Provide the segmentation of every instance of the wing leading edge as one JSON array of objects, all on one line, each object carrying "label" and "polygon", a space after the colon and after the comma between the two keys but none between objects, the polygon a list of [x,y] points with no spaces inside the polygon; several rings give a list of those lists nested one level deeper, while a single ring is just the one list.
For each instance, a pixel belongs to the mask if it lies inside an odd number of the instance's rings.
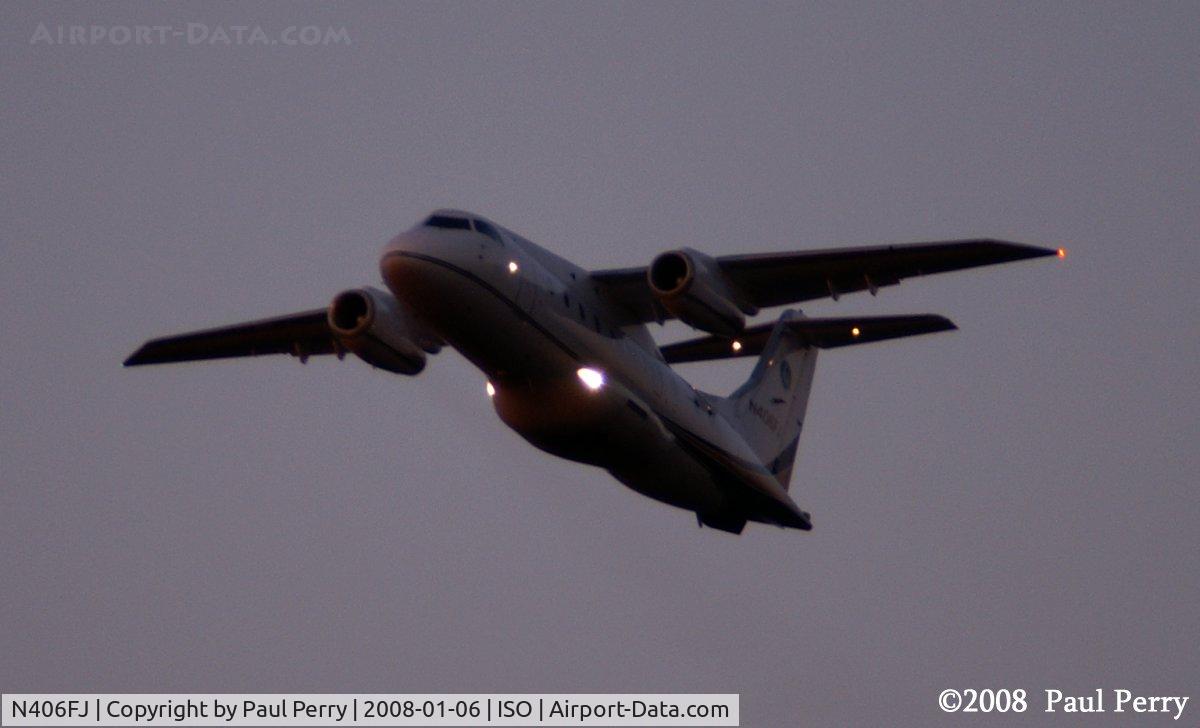
[{"label": "wing leading edge", "polygon": [[[806,251],[723,256],[715,258],[723,276],[756,307],[765,308],[828,297],[836,299],[843,294],[867,290],[874,293],[880,288],[896,284],[906,278],[1055,255],[1059,252],[1053,249],[993,239],[962,240]],[[672,316],[660,305],[647,284],[645,267],[595,271],[591,275],[593,280],[605,286],[611,299],[629,313],[632,322],[662,321]]]},{"label": "wing leading edge", "polygon": [[327,309],[323,308],[284,316],[149,340],[124,361],[126,367],[143,365],[286,353],[304,359],[311,355],[339,353],[340,349],[327,322]]}]

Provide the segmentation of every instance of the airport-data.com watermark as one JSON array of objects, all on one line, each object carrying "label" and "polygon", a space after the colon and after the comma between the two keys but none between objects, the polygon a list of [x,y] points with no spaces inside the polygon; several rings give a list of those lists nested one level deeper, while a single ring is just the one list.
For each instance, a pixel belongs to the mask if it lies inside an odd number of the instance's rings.
[{"label": "airport-data.com watermark", "polygon": [[278,29],[265,28],[259,25],[212,25],[195,21],[179,25],[52,25],[40,23],[34,28],[30,40],[30,45],[67,46],[154,46],[177,45],[200,47],[302,47],[351,45],[351,36],[346,26],[292,25]]}]

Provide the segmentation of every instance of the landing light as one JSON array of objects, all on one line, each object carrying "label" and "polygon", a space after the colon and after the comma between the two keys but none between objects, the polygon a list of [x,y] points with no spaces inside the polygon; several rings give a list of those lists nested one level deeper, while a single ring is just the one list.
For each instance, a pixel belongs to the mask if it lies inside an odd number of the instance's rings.
[{"label": "landing light", "polygon": [[510,273],[513,274],[517,273],[519,269],[519,264],[515,261],[508,261],[507,268]]},{"label": "landing light", "polygon": [[595,369],[585,367],[577,370],[577,375],[587,389],[593,391],[597,391],[603,387],[605,383],[605,379],[603,373]]},{"label": "landing light", "polygon": [[857,327],[852,327],[851,331],[851,335],[854,337],[858,337],[861,333],[859,328]]},{"label": "landing light", "polygon": [[489,397],[494,397],[496,393],[494,385],[489,381],[487,381],[485,387],[486,392]]},{"label": "landing light", "polygon": [[731,347],[734,352],[739,352],[743,348],[741,343],[737,340],[733,340]]}]

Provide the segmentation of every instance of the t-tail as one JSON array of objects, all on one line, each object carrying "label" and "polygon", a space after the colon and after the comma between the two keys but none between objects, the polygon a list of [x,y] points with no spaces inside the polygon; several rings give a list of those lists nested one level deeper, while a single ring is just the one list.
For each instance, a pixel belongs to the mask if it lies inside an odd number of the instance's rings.
[{"label": "t-tail", "polygon": [[713,337],[683,342],[664,348],[664,356],[668,362],[698,361],[762,353],[749,379],[727,399],[727,411],[760,461],[786,491],[789,486],[813,380],[818,349],[848,346],[955,329],[954,323],[941,316],[928,314],[870,317],[806,318],[797,310],[787,310],[776,323],[747,328],[739,338],[737,347],[731,347],[728,341]]},{"label": "t-tail", "polygon": [[785,490],[789,487],[816,366],[817,350],[799,331],[793,329],[792,322],[803,320],[803,315],[794,309],[784,312],[772,329],[756,365],[748,380],[729,397],[733,418],[748,443],[765,466]]}]

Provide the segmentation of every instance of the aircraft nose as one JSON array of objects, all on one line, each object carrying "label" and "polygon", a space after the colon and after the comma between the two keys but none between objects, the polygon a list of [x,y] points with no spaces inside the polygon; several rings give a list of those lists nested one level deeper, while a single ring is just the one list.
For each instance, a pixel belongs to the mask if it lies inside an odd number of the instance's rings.
[{"label": "aircraft nose", "polygon": [[416,257],[428,256],[437,252],[428,235],[424,234],[420,229],[410,229],[396,235],[385,244],[381,252],[380,261],[380,266],[386,280],[388,270],[394,268],[403,268],[412,263]]},{"label": "aircraft nose", "polygon": [[472,246],[463,244],[468,241],[456,231],[435,230],[419,227],[400,233],[387,242],[381,254],[380,267],[383,279],[396,294],[401,286],[413,284],[429,277],[440,266],[465,263],[471,255]]},{"label": "aircraft nose", "polygon": [[436,315],[436,304],[445,299],[446,275],[439,263],[442,257],[435,241],[417,231],[410,231],[396,236],[385,245],[379,263],[381,276],[386,286],[402,305],[421,316]]},{"label": "aircraft nose", "polygon": [[420,229],[404,231],[394,237],[384,246],[379,262],[381,277],[393,294],[402,299],[412,291],[426,288],[434,283],[431,278],[437,267],[435,262],[447,258],[444,242]]},{"label": "aircraft nose", "polygon": [[385,245],[382,251],[382,255],[385,259],[391,251],[409,251],[413,249],[414,243],[412,231],[406,231],[400,233],[389,240]]},{"label": "aircraft nose", "polygon": [[413,252],[415,245],[411,235],[407,232],[398,234],[387,242],[381,252],[379,265],[383,279],[387,282],[404,272],[406,268],[411,267],[411,259],[405,254]]}]

